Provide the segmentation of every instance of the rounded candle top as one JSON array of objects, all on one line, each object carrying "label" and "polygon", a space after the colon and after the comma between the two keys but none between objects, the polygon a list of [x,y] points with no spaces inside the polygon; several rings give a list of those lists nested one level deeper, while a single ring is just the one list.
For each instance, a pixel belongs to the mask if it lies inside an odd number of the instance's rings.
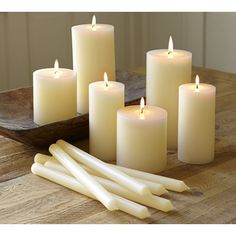
[{"label": "rounded candle top", "polygon": [[54,68],[46,68],[37,70],[33,72],[34,77],[40,77],[42,79],[61,79],[76,78],[76,72],[70,69],[63,68],[59,68],[59,63],[57,59],[56,59],[54,64]]},{"label": "rounded candle top", "polygon": [[118,110],[117,115],[125,119],[129,120],[133,120],[137,121],[140,120],[140,122],[147,121],[153,121],[164,120],[167,118],[167,114],[166,110],[163,109],[155,106],[149,106],[147,105],[142,108],[142,106],[138,105],[132,105],[134,106],[129,106],[122,108]]},{"label": "rounded candle top", "polygon": [[196,95],[200,93],[201,94],[208,94],[215,93],[216,89],[216,87],[212,85],[204,83],[200,83],[200,80],[198,75],[196,75],[195,82],[196,83],[189,83],[181,85],[180,85],[179,89],[181,90],[185,90],[187,92],[192,93],[196,93]]},{"label": "rounded candle top", "polygon": [[121,82],[111,81],[107,81],[109,82],[103,81],[97,81],[89,84],[90,89],[99,89],[101,91],[114,91],[112,92],[119,91],[120,89],[124,89],[124,84],[120,83]]},{"label": "rounded candle top", "polygon": [[84,24],[72,26],[72,30],[83,30],[91,32],[102,31],[107,31],[114,30],[114,26],[113,25],[103,24],[98,24],[96,23],[96,19],[95,15],[93,15],[92,22],[91,24]]},{"label": "rounded candle top", "polygon": [[187,51],[183,50],[174,49],[174,45],[173,43],[172,36],[169,37],[168,49],[162,49],[152,50],[146,53],[149,55],[154,57],[158,57],[170,59],[178,58],[182,59],[180,58],[192,57],[192,53]]},{"label": "rounded candle top", "polygon": [[89,89],[94,90],[95,88],[98,92],[98,90],[102,92],[103,91],[108,91],[113,93],[118,92],[121,90],[124,90],[124,84],[119,82],[114,81],[110,81],[108,80],[108,76],[106,72],[104,72],[104,77],[103,75],[104,80],[102,81],[97,81],[89,84]]},{"label": "rounded candle top", "polygon": [[152,50],[146,53],[149,55],[155,57],[165,58],[169,59],[178,58],[182,59],[180,58],[192,57],[192,53],[188,51],[184,50],[174,49],[172,53],[172,57],[171,58],[168,50],[169,49],[155,49],[157,50]]}]

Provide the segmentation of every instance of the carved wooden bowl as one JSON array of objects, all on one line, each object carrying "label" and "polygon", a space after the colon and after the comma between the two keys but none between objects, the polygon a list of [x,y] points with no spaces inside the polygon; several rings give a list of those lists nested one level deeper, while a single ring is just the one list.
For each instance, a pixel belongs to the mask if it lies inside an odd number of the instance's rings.
[{"label": "carved wooden bowl", "polygon": [[[28,87],[9,91],[1,92],[0,95],[0,135],[7,137],[26,144],[41,147],[47,146],[59,139],[65,139],[69,141],[72,141],[88,137],[89,131],[89,127],[88,114],[82,115],[78,115],[74,118],[45,125],[39,126],[33,122],[33,110],[32,87]],[[117,81],[121,82],[125,84],[125,97],[126,105],[137,104],[139,101],[140,97],[145,96],[145,77],[139,74],[119,71],[117,71]]]}]

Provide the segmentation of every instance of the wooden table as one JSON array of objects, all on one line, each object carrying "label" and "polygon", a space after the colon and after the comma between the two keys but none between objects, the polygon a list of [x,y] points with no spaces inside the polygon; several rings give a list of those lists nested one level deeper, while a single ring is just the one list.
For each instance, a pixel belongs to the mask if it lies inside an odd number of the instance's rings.
[{"label": "wooden table", "polygon": [[[152,209],[150,211],[152,215],[149,219],[141,220],[119,211],[113,212],[109,212],[99,203],[95,201],[36,176],[30,173],[30,168],[33,161],[33,156],[39,151],[48,152],[45,150],[37,150],[0,136],[0,223],[236,223],[236,75],[200,68],[194,68],[193,75],[198,73],[202,81],[214,84],[217,88],[216,115],[216,141],[215,160],[213,163],[205,165],[190,165],[182,163],[177,160],[176,153],[169,153],[168,158],[168,169],[161,174],[168,176],[184,180],[191,188],[191,192],[181,193],[174,193],[170,192],[166,197],[171,199],[178,210],[169,213],[165,213]],[[78,145],[86,148],[87,144],[87,140],[79,141]],[[137,69],[138,73],[143,73],[143,69]]]}]

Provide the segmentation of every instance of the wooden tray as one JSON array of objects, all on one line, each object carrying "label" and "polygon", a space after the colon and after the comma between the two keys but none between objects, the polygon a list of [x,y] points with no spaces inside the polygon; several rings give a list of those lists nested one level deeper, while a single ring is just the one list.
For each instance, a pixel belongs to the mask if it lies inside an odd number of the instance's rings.
[{"label": "wooden tray", "polygon": [[[27,87],[0,93],[0,133],[1,135],[18,141],[30,145],[41,147],[47,146],[59,139],[65,139],[71,141],[88,137],[89,129],[88,114],[80,115],[71,119],[40,126],[34,123],[33,118],[32,87]],[[117,81],[123,82],[125,85],[125,97],[126,105],[129,105],[138,103],[140,98],[145,95],[145,77],[139,74],[119,71],[117,71]]]}]

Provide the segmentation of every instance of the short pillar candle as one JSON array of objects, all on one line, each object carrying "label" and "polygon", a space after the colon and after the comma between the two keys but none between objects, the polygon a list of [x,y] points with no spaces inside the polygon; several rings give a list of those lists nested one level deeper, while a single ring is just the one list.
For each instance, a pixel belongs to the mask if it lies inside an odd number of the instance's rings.
[{"label": "short pillar candle", "polygon": [[178,158],[180,161],[192,164],[204,164],[213,161],[214,157],[215,135],[215,96],[216,90],[215,86],[198,82],[200,77],[196,76],[196,82],[182,85],[179,88],[179,109],[178,152]]},{"label": "short pillar candle", "polygon": [[116,161],[116,118],[117,110],[124,107],[124,84],[118,82],[112,81],[108,81],[108,77],[107,73],[104,73],[104,81],[100,81],[94,82],[89,85],[89,150],[91,155],[95,156],[100,159],[106,161]]},{"label": "short pillar candle", "polygon": [[53,68],[41,69],[33,72],[33,112],[34,122],[39,125],[43,125],[75,117],[77,113],[76,108],[76,72],[69,69],[59,68],[59,64],[57,60],[56,60]]},{"label": "short pillar candle", "polygon": [[190,83],[191,81],[192,59],[192,55],[189,51],[179,50],[173,49],[173,42],[171,37],[170,37],[168,49],[154,50],[147,52],[147,78],[146,85],[147,89],[146,93],[147,99],[147,105],[149,105],[161,107],[166,110],[168,114],[167,131],[167,143],[168,149],[175,150],[177,149],[177,142],[178,120],[178,89],[181,84]]},{"label": "short pillar candle", "polygon": [[152,106],[144,106],[144,99],[142,98],[139,106],[128,106],[124,108],[118,110],[117,115],[117,165],[148,172],[152,173],[156,173],[161,171],[166,168],[167,142],[167,137],[166,133],[167,129],[167,112],[163,109],[158,107]]}]

